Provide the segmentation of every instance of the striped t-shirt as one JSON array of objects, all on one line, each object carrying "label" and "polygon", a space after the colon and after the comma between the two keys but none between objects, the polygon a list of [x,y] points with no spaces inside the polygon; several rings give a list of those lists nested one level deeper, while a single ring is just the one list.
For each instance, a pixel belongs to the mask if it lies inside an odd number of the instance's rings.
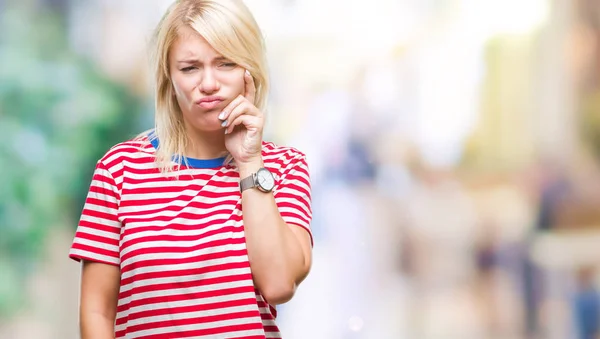
[{"label": "striped t-shirt", "polygon": [[[142,137],[115,145],[98,161],[69,256],[78,261],[83,259],[120,266],[121,276],[115,331],[115,338],[281,338],[280,332],[275,323],[276,311],[254,287],[245,242],[238,171],[234,166],[222,164],[224,159],[203,160],[188,158],[176,172],[179,178],[167,177],[161,174],[154,161],[157,141]],[[304,228],[310,234],[311,211],[309,174],[305,156],[294,148],[277,146],[263,141],[262,154],[265,166],[275,175],[276,183],[273,193],[282,218],[288,224]]]}]

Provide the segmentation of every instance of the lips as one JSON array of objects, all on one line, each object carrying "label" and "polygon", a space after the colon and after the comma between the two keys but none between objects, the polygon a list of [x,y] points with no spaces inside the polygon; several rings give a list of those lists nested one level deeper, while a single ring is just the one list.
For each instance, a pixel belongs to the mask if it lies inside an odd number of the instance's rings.
[{"label": "lips", "polygon": [[211,109],[217,107],[220,103],[224,101],[224,99],[220,97],[212,96],[208,97],[203,98],[197,102],[197,105],[205,109]]}]

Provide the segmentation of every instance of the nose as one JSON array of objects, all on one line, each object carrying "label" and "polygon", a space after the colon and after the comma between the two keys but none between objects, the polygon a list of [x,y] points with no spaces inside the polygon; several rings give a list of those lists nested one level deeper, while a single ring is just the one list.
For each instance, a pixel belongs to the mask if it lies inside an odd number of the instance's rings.
[{"label": "nose", "polygon": [[205,94],[211,94],[218,91],[221,86],[216,78],[215,73],[210,67],[206,67],[202,75],[199,86],[200,91]]}]

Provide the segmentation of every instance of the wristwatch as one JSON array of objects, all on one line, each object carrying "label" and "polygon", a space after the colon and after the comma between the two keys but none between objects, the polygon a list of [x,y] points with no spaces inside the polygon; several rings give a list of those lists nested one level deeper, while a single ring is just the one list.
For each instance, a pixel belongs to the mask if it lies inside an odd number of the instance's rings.
[{"label": "wristwatch", "polygon": [[260,168],[257,172],[245,178],[240,181],[240,193],[248,189],[255,187],[262,192],[268,193],[272,191],[275,185],[275,179],[272,173],[268,169],[264,168]]}]

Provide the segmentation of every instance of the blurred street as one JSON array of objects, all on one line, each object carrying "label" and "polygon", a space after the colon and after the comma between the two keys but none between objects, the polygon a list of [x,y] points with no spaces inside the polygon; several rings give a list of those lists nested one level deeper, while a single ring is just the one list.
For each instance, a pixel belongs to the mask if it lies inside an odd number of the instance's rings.
[{"label": "blurred street", "polygon": [[[313,197],[314,267],[292,301],[279,307],[278,323],[285,339],[399,339],[599,339],[600,335],[600,4],[599,0],[404,0],[344,1],[246,0],[265,35],[272,83],[265,140],[292,146],[306,153],[311,171]],[[0,338],[31,339],[77,338],[79,265],[66,257],[96,161],[111,146],[153,126],[153,96],[147,49],[153,29],[171,0],[25,0],[0,0]]]}]

